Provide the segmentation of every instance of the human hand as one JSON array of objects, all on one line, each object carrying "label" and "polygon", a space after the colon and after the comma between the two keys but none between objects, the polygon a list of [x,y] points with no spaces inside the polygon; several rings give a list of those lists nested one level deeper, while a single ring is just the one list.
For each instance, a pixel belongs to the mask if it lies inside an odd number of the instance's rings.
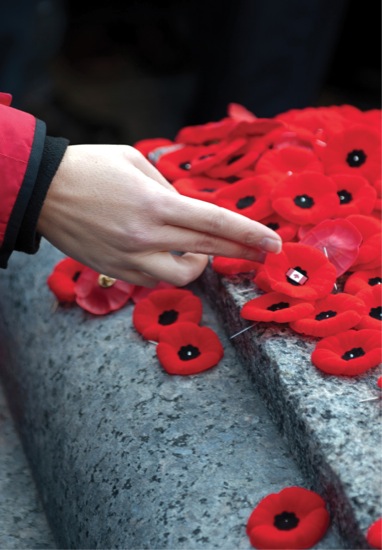
[{"label": "human hand", "polygon": [[[281,239],[275,232],[263,225],[238,214],[212,204],[180,195],[144,156],[132,147],[121,145],[76,145],[68,147],[61,164],[51,184],[40,215],[37,228],[38,232],[65,254],[106,275],[140,285],[153,286],[159,279],[180,286],[184,286],[199,276],[207,265],[209,254],[259,261],[266,252],[279,252],[281,248]],[[181,251],[184,255],[175,255],[171,251]]]}]

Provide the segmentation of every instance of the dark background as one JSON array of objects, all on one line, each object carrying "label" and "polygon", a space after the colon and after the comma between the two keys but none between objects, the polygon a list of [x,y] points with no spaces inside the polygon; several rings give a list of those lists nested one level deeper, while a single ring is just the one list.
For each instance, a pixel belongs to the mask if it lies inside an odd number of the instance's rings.
[{"label": "dark background", "polygon": [[0,90],[13,92],[13,105],[31,112],[47,122],[49,134],[68,137],[72,143],[132,143],[147,137],[173,137],[181,126],[217,120],[225,115],[228,103],[234,101],[242,104],[259,116],[272,116],[289,108],[348,103],[364,109],[381,108],[381,15],[379,2],[360,3],[353,0],[243,0],[214,2],[195,0],[191,2],[167,0],[88,2],[73,0],[16,0],[1,10],[0,33]]}]

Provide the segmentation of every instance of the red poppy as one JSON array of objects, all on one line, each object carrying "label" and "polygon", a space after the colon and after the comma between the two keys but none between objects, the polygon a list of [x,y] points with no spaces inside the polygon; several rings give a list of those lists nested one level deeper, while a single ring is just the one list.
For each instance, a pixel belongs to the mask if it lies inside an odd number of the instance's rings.
[{"label": "red poppy", "polygon": [[247,523],[246,531],[252,545],[259,549],[271,549],[286,550],[311,548],[324,536],[330,523],[330,519],[325,502],[317,493],[304,488],[292,486],[285,488],[278,493],[272,493],[263,498],[252,512]]},{"label": "red poppy", "polygon": [[211,265],[214,271],[220,274],[229,276],[232,275],[236,275],[242,273],[248,273],[257,270],[261,264],[258,262],[237,258],[230,258],[219,256],[214,256]]},{"label": "red poppy", "polygon": [[179,179],[173,182],[173,187],[181,194],[192,198],[215,203],[217,191],[224,188],[229,185],[226,181],[211,178],[203,176],[196,176],[192,177]]},{"label": "red poppy", "polygon": [[326,174],[335,174],[354,173],[366,177],[371,183],[381,175],[381,142],[380,131],[374,129],[365,125],[356,125],[329,136],[325,146],[317,147],[316,152],[323,162]]},{"label": "red poppy", "polygon": [[285,178],[275,187],[272,197],[272,206],[275,211],[290,222],[302,225],[315,224],[329,217],[334,217],[339,209],[339,203],[336,186],[332,179],[325,175],[314,172],[305,172],[298,174],[293,174]]},{"label": "red poppy", "polygon": [[159,281],[155,286],[151,288],[137,285],[135,286],[131,297],[132,301],[136,304],[143,299],[148,297],[152,292],[157,290],[164,289],[177,288],[173,285],[164,281]]},{"label": "red poppy", "polygon": [[270,292],[255,298],[247,302],[242,308],[240,314],[245,319],[255,321],[267,322],[286,323],[299,319],[308,315],[314,310],[314,306],[310,302],[305,302],[277,292]]},{"label": "red poppy", "polygon": [[85,310],[96,315],[104,315],[121,308],[129,301],[134,289],[134,285],[120,280],[115,279],[99,273],[89,268],[85,268],[82,272],[75,284],[76,303]]},{"label": "red poppy", "polygon": [[158,341],[160,333],[165,327],[182,322],[191,322],[196,324],[200,322],[202,315],[202,303],[200,299],[189,290],[176,288],[170,289],[161,289],[150,293],[148,297],[140,301],[136,305],[133,312],[133,323],[137,331],[146,339]]},{"label": "red poppy", "polygon": [[261,290],[265,292],[272,292],[272,288],[270,284],[270,280],[267,275],[263,268],[265,266],[261,265],[260,266],[253,280],[257,287]]},{"label": "red poppy", "polygon": [[244,179],[217,192],[215,201],[217,205],[241,214],[251,219],[256,220],[267,217],[273,212],[271,207],[270,194],[273,187],[274,183],[271,177],[263,175]]},{"label": "red poppy", "polygon": [[382,287],[379,285],[367,288],[357,293],[357,297],[364,302],[366,310],[356,326],[357,329],[372,329],[381,330],[382,326]]},{"label": "red poppy", "polygon": [[204,145],[212,143],[217,143],[223,140],[227,139],[229,133],[235,125],[235,121],[227,116],[226,118],[216,122],[209,122],[205,124],[189,126],[182,128],[177,134],[175,140],[178,143],[198,145]]},{"label": "red poppy", "polygon": [[242,150],[232,154],[219,164],[206,171],[209,176],[215,178],[226,178],[235,175],[242,171],[250,169],[253,167],[255,162],[259,156],[259,151],[252,148],[249,143],[246,148],[245,146]]},{"label": "red poppy", "polygon": [[367,531],[366,538],[369,545],[373,548],[378,549],[382,549],[382,517],[371,524]]},{"label": "red poppy", "polygon": [[371,288],[377,285],[382,285],[382,273],[380,268],[376,268],[371,270],[356,271],[349,276],[346,281],[344,287],[344,292],[351,294],[356,294],[362,290]]},{"label": "red poppy", "polygon": [[[138,141],[134,144],[134,148],[141,152],[146,158],[149,158],[149,153],[153,154],[156,150],[157,151],[156,155],[159,157],[160,152],[164,153],[165,151],[169,151],[174,146],[174,142],[166,138],[153,138],[151,139],[145,139]],[[179,145],[176,146],[179,148]]]},{"label": "red poppy", "polygon": [[163,150],[155,150],[149,154],[148,158],[156,167],[170,182],[188,176],[190,172],[193,160],[201,155],[206,154],[207,147],[201,146],[174,144],[176,145]]},{"label": "red poppy", "polygon": [[59,302],[75,302],[75,284],[81,273],[85,267],[83,264],[71,258],[65,258],[56,264],[52,272],[47,279],[48,286],[57,298]]},{"label": "red poppy", "polygon": [[218,168],[227,164],[231,164],[231,158],[242,157],[246,144],[246,140],[243,138],[238,138],[232,141],[224,141],[204,147],[201,151],[192,161],[190,170],[190,174],[195,175],[202,174],[206,174],[213,178],[218,178],[222,176],[213,174],[213,168]]},{"label": "red poppy", "polygon": [[278,233],[284,243],[293,240],[296,236],[298,229],[298,225],[289,222],[278,214],[274,213],[269,216],[258,220],[259,222],[273,230]]},{"label": "red poppy", "polygon": [[322,299],[315,302],[313,311],[295,321],[290,323],[290,327],[297,332],[317,337],[321,337],[330,336],[355,327],[366,313],[366,307],[362,299],[348,294],[341,293],[339,294],[332,294]]},{"label": "red poppy", "polygon": [[352,329],[333,336],[326,337],[317,343],[311,357],[313,364],[325,373],[338,375],[353,376],[363,373],[371,368],[375,367],[381,362],[381,331],[369,329],[357,330]]},{"label": "red poppy", "polygon": [[300,173],[306,171],[323,173],[323,167],[321,162],[313,151],[306,148],[294,146],[290,146],[279,149],[272,149],[264,152],[256,164],[255,173],[262,174],[271,174],[274,178],[279,180],[293,173]]},{"label": "red poppy", "polygon": [[381,232],[381,221],[370,216],[367,216],[358,214],[350,216],[346,219],[355,226],[361,234],[363,239],[359,251],[359,253],[355,261],[352,265],[352,270],[368,270],[376,268],[381,265],[382,237]]},{"label": "red poppy", "polygon": [[336,215],[339,217],[346,217],[353,214],[370,214],[376,205],[377,193],[373,186],[371,186],[367,179],[361,176],[349,174],[338,174],[336,175],[332,175],[332,179],[335,183],[337,187],[337,193],[340,203],[340,207]]},{"label": "red poppy", "polygon": [[381,389],[382,389],[382,376],[379,376],[377,380],[377,387]]},{"label": "red poppy", "polygon": [[278,255],[270,254],[266,257],[262,271],[266,277],[271,288],[275,291],[303,300],[316,300],[325,296],[332,291],[336,278],[336,268],[330,263],[322,252],[310,246],[297,243],[285,243],[282,250]]},{"label": "red poppy", "polygon": [[331,263],[335,266],[338,277],[344,273],[351,267],[358,256],[360,247],[362,240],[362,236],[355,226],[345,219],[336,219],[332,220],[324,220],[312,228],[301,238],[300,243],[309,245],[322,251]]},{"label": "red poppy", "polygon": [[207,327],[201,327],[195,323],[185,322],[180,322],[168,327],[161,331],[159,343],[156,348],[158,359],[162,366],[169,374],[186,375],[195,374],[206,370],[213,367],[220,361],[224,354],[223,347],[216,333],[211,329]]}]

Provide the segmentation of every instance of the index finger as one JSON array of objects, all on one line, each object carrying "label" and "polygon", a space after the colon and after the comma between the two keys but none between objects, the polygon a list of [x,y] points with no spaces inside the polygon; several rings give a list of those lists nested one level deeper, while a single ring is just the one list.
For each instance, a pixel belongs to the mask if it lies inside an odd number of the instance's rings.
[{"label": "index finger", "polygon": [[252,220],[247,217],[219,206],[196,199],[191,198],[180,195],[171,196],[168,197],[168,203],[163,216],[166,222],[170,225],[192,229],[201,232],[239,243],[249,247],[253,247],[261,249],[267,252],[280,253],[282,246],[282,241],[280,237],[276,232],[259,222]]}]

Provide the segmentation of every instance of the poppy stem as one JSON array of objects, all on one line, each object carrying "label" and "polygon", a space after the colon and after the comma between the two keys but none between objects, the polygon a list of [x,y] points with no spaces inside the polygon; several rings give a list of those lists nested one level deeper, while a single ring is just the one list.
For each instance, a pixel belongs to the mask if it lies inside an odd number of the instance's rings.
[{"label": "poppy stem", "polygon": [[382,398],[382,395],[377,395],[379,396],[376,396],[359,401],[359,403],[369,402],[379,400]]},{"label": "poppy stem", "polygon": [[[323,245],[323,250],[326,257],[329,259],[326,247],[324,246]],[[338,288],[336,283],[334,283],[334,289],[336,293],[338,292]]]},{"label": "poppy stem", "polygon": [[55,300],[52,305],[52,313],[55,313],[57,310],[60,304],[58,300]]},{"label": "poppy stem", "polygon": [[229,339],[232,339],[243,333],[248,330],[254,327],[256,325],[254,324],[251,325],[243,329],[229,337]]}]

